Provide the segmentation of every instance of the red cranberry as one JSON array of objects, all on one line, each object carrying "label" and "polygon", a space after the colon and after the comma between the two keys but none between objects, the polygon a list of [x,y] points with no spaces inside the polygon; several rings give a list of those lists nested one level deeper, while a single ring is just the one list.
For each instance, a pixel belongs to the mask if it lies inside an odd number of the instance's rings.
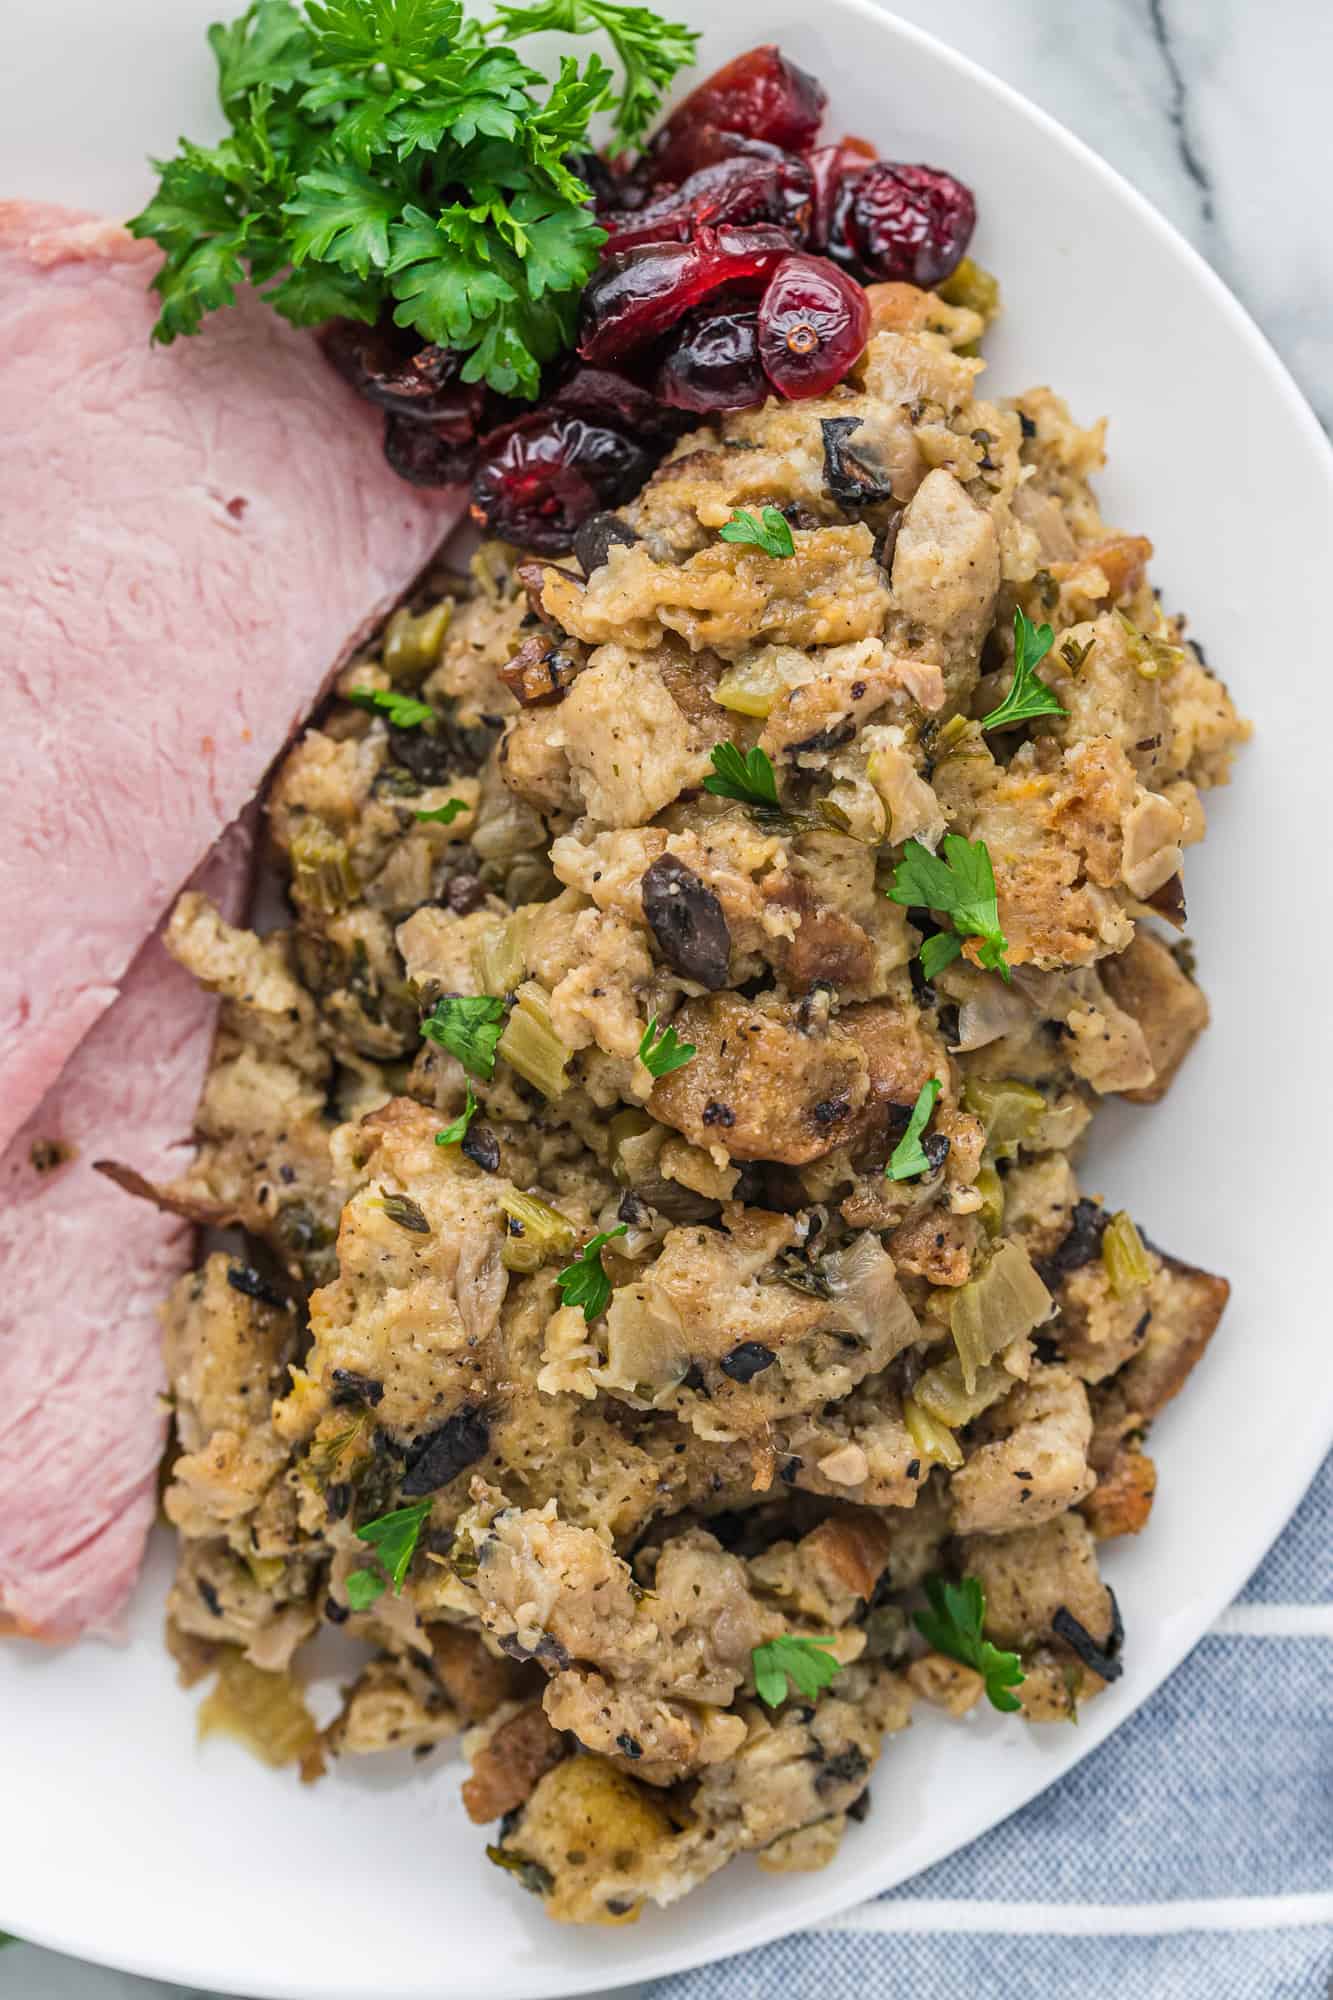
[{"label": "red cranberry", "polygon": [[636,438],[665,442],[678,435],[685,426],[670,410],[664,409],[652,392],[621,374],[611,370],[579,365],[549,396],[549,406],[553,411],[582,418],[592,425],[611,428]]},{"label": "red cranberry", "polygon": [[690,244],[648,244],[611,255],[592,277],[582,298],[578,350],[586,360],[600,365],[662,336],[692,307],[723,286],[744,286],[755,293],[793,246],[789,237],[773,227],[737,228],[728,225],[716,230],[701,227]]},{"label": "red cranberry", "polygon": [[488,441],[473,478],[471,515],[486,531],[539,553],[554,554],[569,549],[578,526],[597,510],[618,504],[639,488],[653,464],[653,456],[611,429],[587,424],[578,417],[526,418]]},{"label": "red cranberry", "polygon": [[689,240],[700,226],[739,225],[773,222],[803,238],[809,222],[812,185],[810,170],[803,161],[774,149],[770,157],[735,155],[691,174],[677,189],[648,203],[640,211],[603,214],[598,218],[610,234],[603,256],[642,244]]},{"label": "red cranberry", "polygon": [[813,181],[812,213],[808,239],[810,247],[821,252],[829,248],[836,198],[845,184],[858,178],[877,157],[874,148],[862,139],[849,136],[836,144],[816,148],[807,158]]},{"label": "red cranberry", "polygon": [[848,243],[858,263],[872,278],[903,281],[930,288],[949,276],[964,255],[976,224],[975,201],[969,189],[949,174],[926,166],[879,162],[843,191],[850,197],[845,226]]},{"label": "red cranberry", "polygon": [[768,142],[789,151],[803,152],[813,144],[827,99],[820,83],[782,55],[776,46],[768,43],[736,57],[695,88],[651,141],[644,164],[649,181],[678,183],[708,161],[697,156],[697,136],[708,126]]},{"label": "red cranberry", "polygon": [[683,321],[655,381],[656,394],[670,406],[700,414],[736,410],[762,402],[769,391],[758,357],[756,312],[692,313]]},{"label": "red cranberry", "polygon": [[477,459],[478,444],[475,432],[470,429],[462,431],[449,420],[438,423],[410,418],[391,411],[385,419],[384,452],[389,464],[399,476],[416,485],[432,487],[458,484],[470,476]]},{"label": "red cranberry", "polygon": [[388,320],[372,327],[347,320],[334,320],[319,335],[325,354],[340,375],[363,397],[377,406],[411,417],[429,418],[454,414],[460,393],[474,402],[478,416],[484,391],[481,385],[460,386],[459,379],[464,355],[436,345],[423,345],[419,336],[393,326]]},{"label": "red cranberry", "polygon": [[794,400],[824,394],[841,379],[865,348],[871,315],[865,293],[858,283],[827,260],[807,255],[792,255],[779,265],[763,294],[758,313],[758,348],[764,371],[779,393]]}]

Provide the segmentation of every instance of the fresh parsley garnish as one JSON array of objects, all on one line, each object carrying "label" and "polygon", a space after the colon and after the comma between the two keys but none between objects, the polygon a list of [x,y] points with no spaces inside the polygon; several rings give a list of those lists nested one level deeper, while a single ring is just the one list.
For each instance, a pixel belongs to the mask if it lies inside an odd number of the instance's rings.
[{"label": "fresh parsley garnish", "polygon": [[1018,1654],[1000,1650],[983,1637],[985,1598],[982,1583],[974,1576],[966,1576],[957,1584],[937,1573],[924,1579],[924,1589],[931,1609],[916,1613],[914,1623],[932,1647],[982,1674],[987,1697],[995,1708],[1008,1712],[1019,1711],[1022,1702],[1009,1690],[1026,1680]]},{"label": "fresh parsley garnish", "polygon": [[790,525],[784,516],[772,506],[765,506],[759,519],[747,510],[737,508],[719,531],[721,540],[736,544],[752,545],[773,558],[790,558],[795,554],[794,541]]},{"label": "fresh parsley garnish", "polygon": [[715,795],[735,799],[752,806],[777,810],[779,804],[774,769],[768,756],[758,746],[745,755],[731,742],[723,742],[714,746],[710,754],[714,773],[703,780],[703,789]]},{"label": "fresh parsley garnish", "polygon": [[393,688],[358,687],[349,691],[346,698],[352,703],[374,713],[383,713],[392,726],[402,729],[417,728],[435,721],[435,711],[430,705]]},{"label": "fresh parsley garnish", "polygon": [[696,1054],[696,1045],[680,1042],[672,1025],[668,1025],[658,1034],[656,1013],[647,1024],[638,1049],[639,1058],[654,1078],[660,1078],[686,1066]]},{"label": "fresh parsley garnish", "polygon": [[[606,238],[591,209],[590,191],[566,161],[588,145],[591,117],[614,101],[619,140],[632,141],[648,126],[667,81],[693,56],[694,33],[618,0],[549,0],[503,7],[488,24],[466,17],[459,0],[255,0],[236,21],[210,29],[222,111],[231,129],[215,147],[183,140],[174,159],[155,162],[159,191],[128,227],[166,253],[153,284],[162,302],[153,337],[164,343],[197,331],[206,313],[234,303],[237,285],[249,279],[276,310],[299,326],[344,316],[372,324],[390,311],[397,324],[465,354],[462,379],[533,399],[542,368],[572,341],[579,297]],[[626,71],[617,98],[611,68],[597,55],[563,58],[551,83],[510,45],[513,38],[547,26],[579,35],[605,27]]]},{"label": "fresh parsley garnish", "polygon": [[627,1225],[623,1223],[611,1231],[598,1233],[584,1247],[577,1259],[557,1273],[556,1281],[564,1305],[582,1308],[586,1321],[590,1323],[606,1310],[612,1296],[612,1288],[602,1265],[601,1250],[606,1243],[627,1233]]},{"label": "fresh parsley garnish", "polygon": [[350,1609],[357,1612],[365,1610],[381,1596],[387,1587],[387,1579],[371,1569],[358,1569],[348,1573],[345,1584],[346,1601]]},{"label": "fresh parsley garnish", "polygon": [[415,817],[420,823],[437,823],[448,826],[462,813],[469,809],[466,801],[453,797],[434,809],[415,810]]},{"label": "fresh parsley garnish", "polygon": [[1010,687],[1002,702],[980,721],[983,731],[1009,727],[1043,715],[1064,716],[1067,712],[1036,673],[1036,666],[1051,648],[1054,632],[1049,624],[1034,625],[1019,607],[1014,613],[1014,673]]},{"label": "fresh parsley garnish", "polygon": [[648,9],[633,5],[608,4],[608,0],[532,0],[526,5],[498,4],[496,18],[510,38],[544,29],[579,35],[604,29],[624,72],[624,82],[614,101],[613,126],[614,136],[626,146],[638,141],[651,123],[665,90],[677,72],[694,61],[699,32],[662,19]]},{"label": "fresh parsley garnish", "polygon": [[443,1047],[455,1056],[469,1075],[479,1080],[489,1080],[494,1074],[497,1046],[504,1026],[505,1002],[500,997],[449,995],[439,999],[420,1027],[421,1035]]},{"label": "fresh parsley garnish", "polygon": [[432,1503],[429,1497],[389,1512],[365,1524],[357,1530],[357,1537],[373,1548],[376,1558],[391,1580],[396,1594],[401,1592],[423,1525],[430,1515]]},{"label": "fresh parsley garnish", "polygon": [[466,1136],[472,1119],[479,1108],[469,1080],[464,1111],[444,1129],[435,1134],[435,1143],[439,1146],[447,1146],[461,1143]]},{"label": "fresh parsley garnish", "polygon": [[814,1700],[841,1670],[841,1663],[826,1650],[836,1643],[831,1636],[800,1636],[784,1634],[751,1650],[757,1696],[768,1706],[776,1709],[787,1697],[789,1680],[796,1692],[807,1699]]},{"label": "fresh parsley garnish", "polygon": [[943,858],[932,854],[920,841],[909,840],[894,875],[888,897],[904,907],[942,912],[949,917],[953,930],[927,938],[919,957],[928,980],[960,955],[964,940],[977,940],[976,962],[984,969],[998,969],[1007,983],[1012,978],[1006,954],[1009,942],[1000,928],[993,867],[986,844],[951,833],[943,836]]},{"label": "fresh parsley garnish", "polygon": [[919,1141],[943,1086],[939,1079],[931,1076],[922,1086],[903,1135],[895,1148],[885,1169],[885,1176],[895,1181],[903,1180],[927,1171],[931,1165]]}]

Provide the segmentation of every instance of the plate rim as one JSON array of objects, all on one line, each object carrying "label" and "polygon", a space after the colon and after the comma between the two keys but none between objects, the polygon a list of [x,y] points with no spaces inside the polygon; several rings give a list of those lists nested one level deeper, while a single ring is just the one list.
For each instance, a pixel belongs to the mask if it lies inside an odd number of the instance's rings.
[{"label": "plate rim", "polygon": [[[1285,1530],[1333,1444],[1333,1398],[1330,1393],[1322,1427],[1312,1425],[1308,1451],[1283,1458],[1277,1480],[1284,1496],[1279,1518],[1263,1517],[1265,1525],[1244,1547],[1250,1558],[1239,1583],[1196,1599],[1176,1627],[1183,1641],[1172,1661],[1146,1669],[1108,1712],[1086,1719],[1077,1757],[1046,1774],[1036,1767],[1016,1798],[981,1808],[974,1826],[962,1841],[945,1828],[918,1852],[909,1870],[897,1871],[886,1848],[878,1887],[827,1878],[824,1892],[805,1899],[799,1920],[784,1924],[777,1892],[761,1911],[741,1920],[720,1949],[715,1939],[691,1945],[688,1924],[635,1964],[627,1979],[608,1967],[616,1986],[641,1983],[727,1960],[805,1929],[837,1930],[837,1917],[900,1885],[968,1846],[1019,1811],[1092,1753],[1145,1704],[1194,1651],[1198,1643]],[[1201,282],[1215,311],[1226,318],[1271,382],[1321,467],[1333,499],[1333,444],[1289,368],[1249,310],[1197,248],[1139,189],[1075,132],[1008,82],[931,31],[872,0],[824,0],[830,11],[889,31],[996,99],[1012,114],[1027,121],[1053,150],[1071,153]],[[23,1942],[137,1977],[200,1989],[198,1964],[147,1944],[133,1952],[102,1950],[72,1927],[23,1929],[22,1918],[0,1901],[0,1924]],[[278,1974],[225,1989],[243,2000],[426,2000],[431,1993],[451,2000],[495,2000],[495,1985],[327,1986],[312,1989],[309,1977]],[[523,2000],[572,2000],[579,1994],[607,1992],[606,1973],[590,1960],[586,1967],[561,1964],[548,1973],[534,1962]]]}]

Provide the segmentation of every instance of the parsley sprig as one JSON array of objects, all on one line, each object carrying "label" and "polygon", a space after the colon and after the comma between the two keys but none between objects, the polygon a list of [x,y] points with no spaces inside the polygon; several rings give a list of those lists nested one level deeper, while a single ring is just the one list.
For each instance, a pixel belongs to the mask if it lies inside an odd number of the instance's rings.
[{"label": "parsley sprig", "polygon": [[977,1670],[984,1678],[986,1695],[995,1708],[1009,1713],[1020,1709],[1021,1701],[1009,1691],[1026,1679],[1018,1654],[1001,1650],[984,1638],[985,1594],[979,1578],[967,1575],[957,1584],[937,1573],[923,1580],[930,1609],[916,1613],[914,1623],[933,1648]]},{"label": "parsley sprig", "polygon": [[622,1223],[613,1230],[596,1234],[584,1247],[577,1259],[557,1273],[556,1282],[564,1305],[582,1308],[586,1321],[590,1323],[606,1310],[612,1295],[612,1287],[602,1264],[601,1251],[605,1244],[627,1233],[627,1225]]},{"label": "parsley sprig", "polygon": [[744,754],[731,741],[714,745],[710,754],[714,773],[703,780],[703,789],[715,795],[735,799],[753,807],[779,809],[779,802],[774,769],[766,753],[757,747]]},{"label": "parsley sprig", "polygon": [[497,1046],[504,1026],[505,1002],[500,997],[449,995],[439,999],[429,1015],[421,1022],[420,1033],[455,1056],[469,1076],[485,1081],[494,1075]]},{"label": "parsley sprig", "polygon": [[[364,1524],[357,1532],[358,1538],[370,1545],[396,1595],[401,1592],[423,1526],[430,1514],[432,1502],[428,1498],[392,1511]],[[346,1580],[347,1602],[353,1610],[364,1610],[387,1589],[386,1578],[367,1568],[350,1572]]]},{"label": "parsley sprig", "polygon": [[[371,323],[390,310],[396,323],[466,354],[462,376],[508,394],[536,397],[542,367],[571,342],[579,295],[606,237],[587,205],[590,191],[566,163],[569,153],[587,145],[591,116],[614,101],[620,140],[641,135],[670,79],[693,56],[693,33],[619,0],[549,0],[503,7],[488,25],[466,17],[459,0],[256,0],[236,21],[209,29],[228,135],[212,148],[183,139],[174,158],[154,163],[161,186],[129,229],[161,246],[166,259],[153,282],[162,302],[153,337],[164,343],[197,331],[206,313],[233,303],[237,285],[249,279],[278,312],[300,326],[344,316]],[[619,98],[603,58],[564,56],[550,84],[510,46],[514,38],[548,25],[579,35],[604,27],[625,69]]]},{"label": "parsley sprig", "polygon": [[668,1024],[659,1034],[656,1013],[647,1024],[638,1049],[638,1057],[654,1078],[661,1078],[686,1066],[696,1054],[696,1046],[679,1040],[673,1027]]},{"label": "parsley sprig", "polygon": [[746,509],[736,509],[719,531],[720,538],[729,543],[753,546],[773,558],[791,558],[796,551],[790,525],[781,512],[770,505],[762,509],[762,518],[757,518]]},{"label": "parsley sprig", "polygon": [[428,704],[393,688],[355,687],[348,692],[348,701],[373,713],[382,713],[393,727],[411,729],[434,723],[436,711]]},{"label": "parsley sprig", "polygon": [[1036,666],[1049,651],[1053,642],[1053,632],[1050,624],[1034,625],[1019,607],[1014,613],[1014,674],[1009,690],[1000,704],[981,720],[981,728],[986,731],[1010,727],[1043,715],[1064,716],[1067,712],[1042,680],[1036,675]]},{"label": "parsley sprig", "polygon": [[841,1663],[826,1650],[836,1644],[832,1636],[810,1636],[784,1634],[751,1650],[757,1696],[769,1707],[778,1707],[787,1697],[789,1681],[797,1693],[809,1700],[814,1700],[841,1670]]},{"label": "parsley sprig", "polygon": [[927,939],[919,955],[923,970],[929,980],[960,955],[965,941],[976,941],[975,961],[983,968],[999,970],[1007,983],[1012,978],[1007,958],[1008,941],[1000,927],[994,874],[989,852],[983,841],[970,842],[961,835],[951,833],[943,836],[943,858],[934,855],[918,840],[908,840],[888,892],[890,899],[907,908],[937,911],[949,917],[953,932],[941,932]]},{"label": "parsley sprig", "polygon": [[921,1145],[921,1138],[942,1088],[939,1078],[931,1077],[921,1087],[906,1128],[884,1169],[886,1177],[895,1181],[903,1180],[928,1171],[931,1164]]}]

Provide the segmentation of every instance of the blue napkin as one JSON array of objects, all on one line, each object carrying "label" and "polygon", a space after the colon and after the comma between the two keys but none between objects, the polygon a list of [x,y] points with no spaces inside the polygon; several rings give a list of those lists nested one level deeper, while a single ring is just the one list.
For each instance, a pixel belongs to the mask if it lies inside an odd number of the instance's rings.
[{"label": "blue napkin", "polygon": [[1166,1684],[1104,1745],[1027,1807],[959,1853],[847,1916],[754,1952],[646,1987],[646,2000],[1022,2000],[1333,2000],[1333,1461],[1329,1457],[1293,1521],[1240,1597]]}]

